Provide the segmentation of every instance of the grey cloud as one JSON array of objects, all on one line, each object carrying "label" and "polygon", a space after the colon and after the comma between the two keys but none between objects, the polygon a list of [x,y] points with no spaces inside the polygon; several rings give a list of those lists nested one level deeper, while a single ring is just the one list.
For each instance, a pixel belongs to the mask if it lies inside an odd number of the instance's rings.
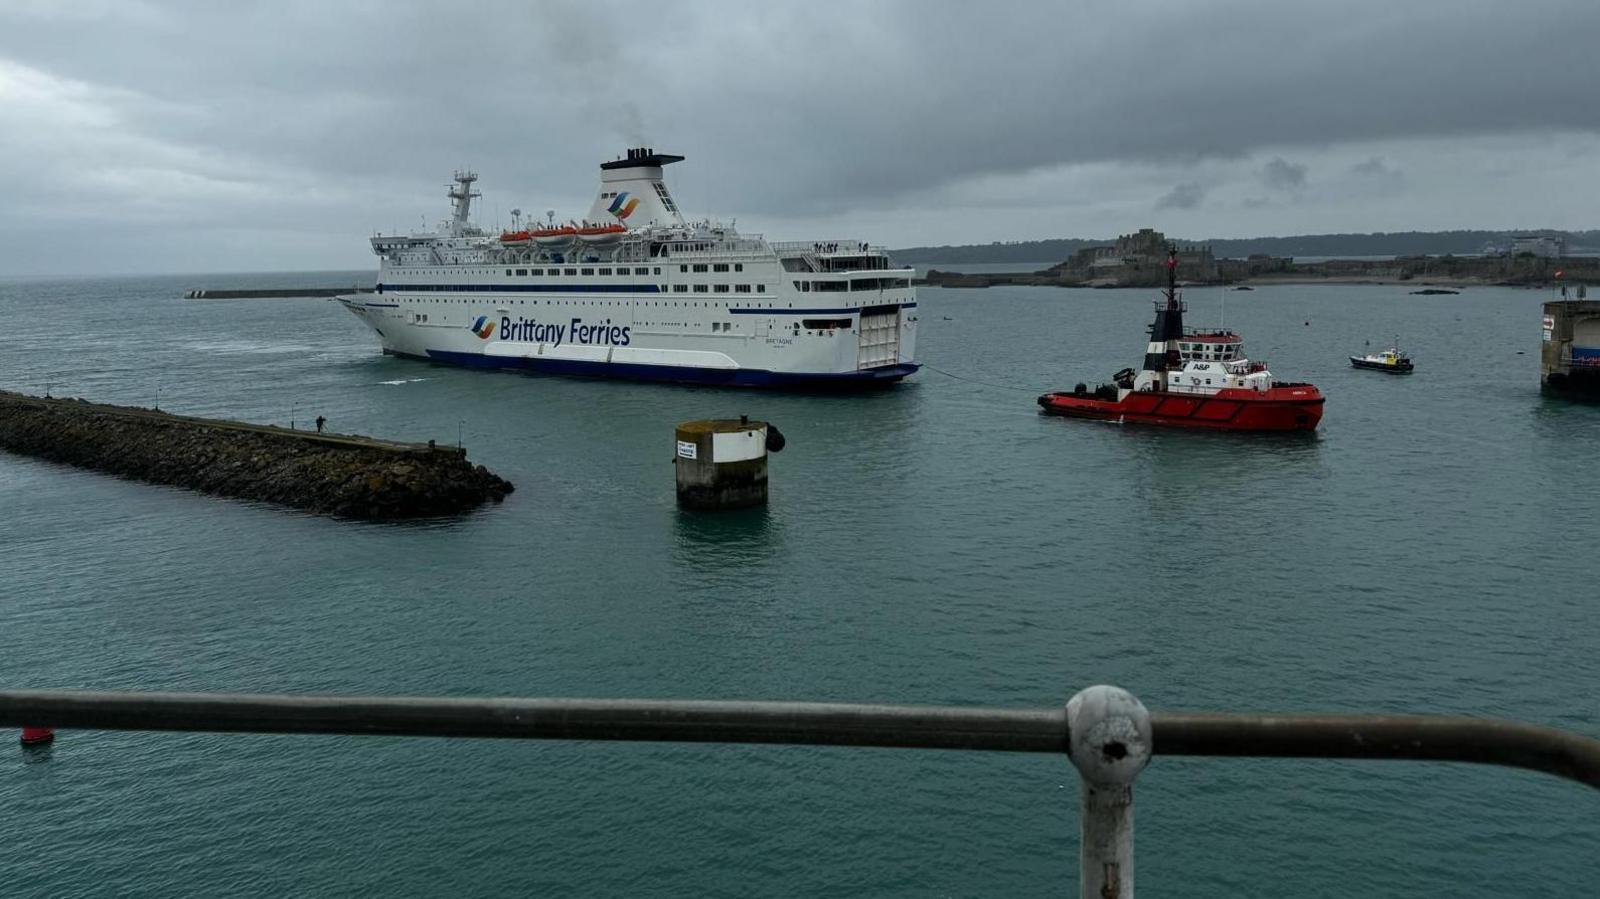
[{"label": "grey cloud", "polygon": [[1280,157],[1276,157],[1268,162],[1260,172],[1261,179],[1267,187],[1278,190],[1291,191],[1304,188],[1307,178],[1307,166],[1300,164],[1293,164]]},{"label": "grey cloud", "polygon": [[1205,196],[1206,189],[1199,184],[1190,182],[1177,185],[1156,201],[1155,209],[1192,209],[1198,206]]},{"label": "grey cloud", "polygon": [[[811,219],[910,204],[962,184],[1067,166],[1108,165],[1159,172],[1159,184],[1192,177],[1174,169],[1200,161],[1278,157],[1292,189],[1298,160],[1339,145],[1390,140],[1600,131],[1600,108],[1533,85],[1570,84],[1569,58],[1548,51],[1577,33],[1600,33],[1600,3],[1557,0],[1517,8],[1515,29],[1499,7],[1424,0],[1411,4],[1357,0],[1335,6],[1228,0],[1202,7],[1179,0],[1128,0],[1092,13],[1050,0],[1019,0],[1002,11],[956,2],[752,4],[705,2],[658,10],[623,2],[497,3],[351,2],[213,3],[82,0],[69,4],[32,3],[0,9],[0,79],[10,63],[81,91],[108,124],[47,120],[20,139],[0,81],[0,181],[10,208],[70,209],[114,202],[128,215],[152,204],[174,218],[289,229],[313,219],[333,232],[437,214],[440,181],[459,164],[477,167],[488,200],[504,209],[586,206],[597,162],[640,142],[690,157],[668,173],[690,212]],[[1152,35],[1164,38],[1159,60],[1148,52]]]},{"label": "grey cloud", "polygon": [[1406,181],[1403,171],[1379,156],[1373,156],[1350,167],[1350,172],[1356,184],[1355,191],[1375,194],[1394,194],[1405,189]]},{"label": "grey cloud", "polygon": [[1399,174],[1398,170],[1389,166],[1382,157],[1373,156],[1353,166],[1351,170],[1354,174],[1367,177],[1390,177]]}]

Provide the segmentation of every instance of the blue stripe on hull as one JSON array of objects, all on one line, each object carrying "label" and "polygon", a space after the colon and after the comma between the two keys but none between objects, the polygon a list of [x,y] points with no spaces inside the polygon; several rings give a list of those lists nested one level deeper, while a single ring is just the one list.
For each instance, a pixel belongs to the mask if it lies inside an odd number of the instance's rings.
[{"label": "blue stripe on hull", "polygon": [[513,370],[547,374],[594,378],[609,378],[733,387],[824,389],[866,389],[889,386],[916,372],[921,365],[915,363],[902,363],[845,373],[803,373],[745,369],[732,370],[621,363],[612,363],[532,357],[503,357],[430,349],[426,357],[386,350],[387,354],[469,367]]}]

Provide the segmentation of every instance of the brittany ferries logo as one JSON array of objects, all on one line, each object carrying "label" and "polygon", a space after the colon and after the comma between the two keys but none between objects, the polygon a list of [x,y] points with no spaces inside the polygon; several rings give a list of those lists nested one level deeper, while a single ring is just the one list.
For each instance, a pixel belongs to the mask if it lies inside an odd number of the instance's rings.
[{"label": "brittany ferries logo", "polygon": [[490,320],[488,316],[479,316],[469,327],[479,338],[485,340],[489,339],[497,327],[496,323]]},{"label": "brittany ferries logo", "polygon": [[629,192],[620,192],[614,199],[608,208],[609,212],[619,219],[626,219],[635,211],[640,201],[636,198],[629,199]]}]

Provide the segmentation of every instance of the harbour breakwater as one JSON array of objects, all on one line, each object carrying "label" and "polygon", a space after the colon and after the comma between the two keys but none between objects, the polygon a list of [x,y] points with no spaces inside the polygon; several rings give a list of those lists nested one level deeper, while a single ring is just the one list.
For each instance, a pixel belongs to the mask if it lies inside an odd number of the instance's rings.
[{"label": "harbour breakwater", "polygon": [[0,391],[0,449],[153,483],[183,487],[208,494],[277,504],[339,517],[366,519],[398,519],[462,514],[489,502],[499,502],[515,488],[482,466],[469,463],[463,449],[289,429],[238,422],[174,415],[158,410],[96,404],[76,399],[50,398]]},{"label": "harbour breakwater", "polygon": [[347,294],[372,293],[373,288],[341,287],[316,287],[314,288],[293,288],[195,289],[186,292],[185,299],[282,298],[329,297]]}]

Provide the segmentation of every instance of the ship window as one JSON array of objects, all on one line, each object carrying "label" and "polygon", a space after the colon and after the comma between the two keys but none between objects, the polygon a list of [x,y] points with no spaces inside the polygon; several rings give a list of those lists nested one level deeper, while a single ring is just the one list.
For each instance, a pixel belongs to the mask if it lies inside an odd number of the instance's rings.
[{"label": "ship window", "polygon": [[661,275],[661,267],[654,267],[653,274],[657,275]]},{"label": "ship window", "polygon": [[507,276],[511,276],[512,274],[512,270],[510,269],[506,269],[505,271],[505,275]]},{"label": "ship window", "polygon": [[820,331],[841,328],[849,328],[851,324],[851,319],[847,318],[839,319],[803,319],[803,326],[809,330],[816,330]]},{"label": "ship window", "polygon": [[739,284],[734,286],[735,292],[742,293],[751,293],[751,286],[747,284]]},{"label": "ship window", "polygon": [[695,284],[694,287],[694,292],[698,293],[702,293],[709,292],[708,285],[702,284]]},{"label": "ship window", "polygon": [[743,267],[742,263],[735,263],[734,266],[734,271],[739,272],[743,272]]},{"label": "ship window", "polygon": [[530,269],[530,274],[534,276],[540,276],[544,273],[542,269]]},{"label": "ship window", "polygon": [[564,270],[565,275],[570,276],[574,276],[578,274],[578,270],[574,268],[568,268]]},{"label": "ship window", "polygon": [[688,264],[680,264],[680,272],[688,272]]},{"label": "ship window", "polygon": [[757,293],[764,293],[765,289],[764,285],[758,284],[754,286]]},{"label": "ship window", "polygon": [[612,268],[601,268],[597,270],[599,275],[612,275]]},{"label": "ship window", "polygon": [[687,284],[675,284],[673,287],[673,292],[680,293],[687,293],[689,288]]},{"label": "ship window", "polygon": [[728,264],[722,263],[720,264],[716,264],[713,266],[713,270],[719,272],[726,272],[730,270]]},{"label": "ship window", "polygon": [[524,276],[528,275],[528,269],[517,269],[515,273],[519,276]]},{"label": "ship window", "polygon": [[705,264],[694,264],[693,269],[694,272],[705,272],[708,270],[708,266]]},{"label": "ship window", "polygon": [[722,293],[726,293],[730,292],[730,285],[724,284],[716,284],[714,287],[715,292]]},{"label": "ship window", "polygon": [[582,275],[591,276],[595,273],[593,268],[583,268],[581,271]]}]

